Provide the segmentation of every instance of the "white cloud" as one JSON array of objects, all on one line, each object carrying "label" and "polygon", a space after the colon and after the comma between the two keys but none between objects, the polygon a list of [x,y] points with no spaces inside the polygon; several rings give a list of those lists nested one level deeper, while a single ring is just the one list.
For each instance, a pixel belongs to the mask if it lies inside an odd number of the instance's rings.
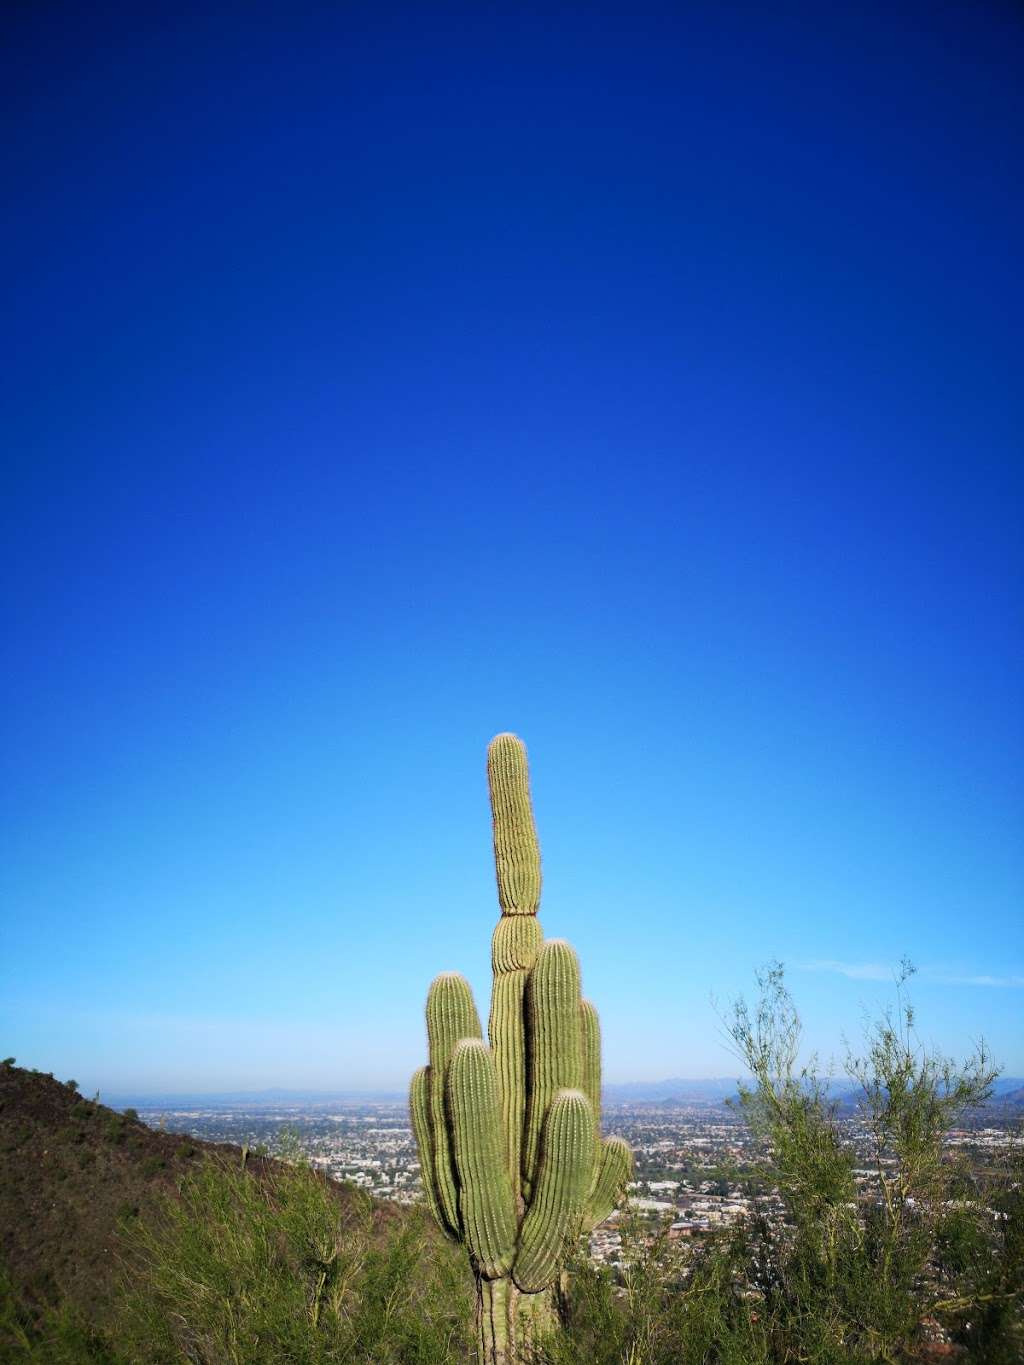
[{"label": "white cloud", "polygon": [[[852,963],[835,960],[815,960],[796,964],[797,970],[835,973],[854,980],[895,981],[900,973],[897,966],[870,962],[862,963]],[[935,967],[926,967],[918,970],[916,974],[920,980],[937,984],[999,988],[1024,988],[1024,975],[959,974]]]}]

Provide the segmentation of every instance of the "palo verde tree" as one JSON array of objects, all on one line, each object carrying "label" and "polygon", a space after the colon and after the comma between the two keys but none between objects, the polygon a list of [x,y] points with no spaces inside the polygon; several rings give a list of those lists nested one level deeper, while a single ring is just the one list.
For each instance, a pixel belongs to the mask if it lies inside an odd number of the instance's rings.
[{"label": "palo verde tree", "polygon": [[629,1176],[633,1155],[623,1139],[600,1137],[600,1037],[597,1010],[581,997],[579,964],[573,948],[561,939],[544,942],[537,917],[541,888],[540,855],[530,799],[526,750],[516,735],[500,734],[488,746],[488,768],[500,917],[492,938],[493,985],[487,1046],[467,980],[457,973],[443,973],[430,986],[426,1010],[429,1063],[412,1077],[410,1103],[425,1190],[432,1213],[446,1234],[465,1245],[477,1280],[478,1349],[481,1365],[505,1365],[528,1358],[531,1347],[557,1326],[556,1286],[565,1259],[579,1237],[609,1216]]}]

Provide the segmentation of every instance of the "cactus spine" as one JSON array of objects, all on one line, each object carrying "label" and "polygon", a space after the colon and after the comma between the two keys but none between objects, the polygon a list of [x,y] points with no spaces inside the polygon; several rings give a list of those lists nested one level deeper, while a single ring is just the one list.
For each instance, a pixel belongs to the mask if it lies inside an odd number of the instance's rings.
[{"label": "cactus spine", "polygon": [[581,998],[579,965],[574,950],[560,939],[544,943],[537,916],[541,887],[540,855],[531,804],[525,746],[515,735],[501,733],[489,745],[487,763],[500,917],[492,938],[493,983],[487,1047],[467,982],[456,973],[444,973],[432,982],[426,1004],[429,1064],[415,1072],[410,1089],[410,1107],[428,1205],[442,1229],[465,1245],[478,1282],[478,1358],[482,1365],[514,1365],[557,1323],[555,1287],[566,1255],[576,1238],[609,1215],[629,1178],[633,1157],[625,1141],[600,1138],[600,1033],[596,1009]]}]

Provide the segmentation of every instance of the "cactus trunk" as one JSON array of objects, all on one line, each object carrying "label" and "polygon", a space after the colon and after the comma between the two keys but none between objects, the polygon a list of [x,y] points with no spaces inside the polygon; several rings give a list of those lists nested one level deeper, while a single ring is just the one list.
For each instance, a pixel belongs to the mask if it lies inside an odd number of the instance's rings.
[{"label": "cactus trunk", "polygon": [[501,916],[492,936],[493,987],[486,1046],[468,983],[456,973],[444,973],[431,984],[426,1011],[429,1063],[413,1076],[409,1106],[428,1206],[444,1232],[465,1245],[476,1279],[479,1365],[526,1365],[557,1326],[563,1263],[577,1238],[609,1214],[630,1175],[632,1156],[621,1138],[600,1139],[600,1031],[595,1007],[581,999],[579,965],[574,950],[561,939],[543,943],[537,916],[541,887],[540,856],[531,806],[525,748],[515,736],[502,733],[490,743],[488,759],[496,875]]},{"label": "cactus trunk", "polygon": [[476,1318],[479,1365],[525,1365],[539,1348],[544,1339],[558,1328],[557,1294],[554,1285],[534,1294],[524,1294],[511,1279],[478,1280]]}]

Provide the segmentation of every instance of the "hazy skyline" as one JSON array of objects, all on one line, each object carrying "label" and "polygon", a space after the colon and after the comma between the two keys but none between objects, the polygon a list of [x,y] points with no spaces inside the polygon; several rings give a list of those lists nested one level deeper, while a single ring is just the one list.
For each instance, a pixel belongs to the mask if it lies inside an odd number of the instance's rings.
[{"label": "hazy skyline", "polygon": [[925,1040],[961,1055],[983,1034],[1009,1074],[1024,1074],[1021,352],[1023,24],[1013,7],[652,7],[635,16],[353,6],[263,10],[21,11],[6,18],[5,252],[4,781],[0,790],[0,1053],[101,1091],[401,1087],[424,1054],[422,1003],[435,972],[464,970],[486,1014],[495,895],[483,755],[493,733],[511,728],[528,744],[544,869],[543,930],[573,942],[602,1021],[609,1081],[732,1075],[713,1002],[753,993],[757,966],[781,958],[812,1045],[828,1058],[884,1003],[904,954],[920,968],[910,987]]}]

